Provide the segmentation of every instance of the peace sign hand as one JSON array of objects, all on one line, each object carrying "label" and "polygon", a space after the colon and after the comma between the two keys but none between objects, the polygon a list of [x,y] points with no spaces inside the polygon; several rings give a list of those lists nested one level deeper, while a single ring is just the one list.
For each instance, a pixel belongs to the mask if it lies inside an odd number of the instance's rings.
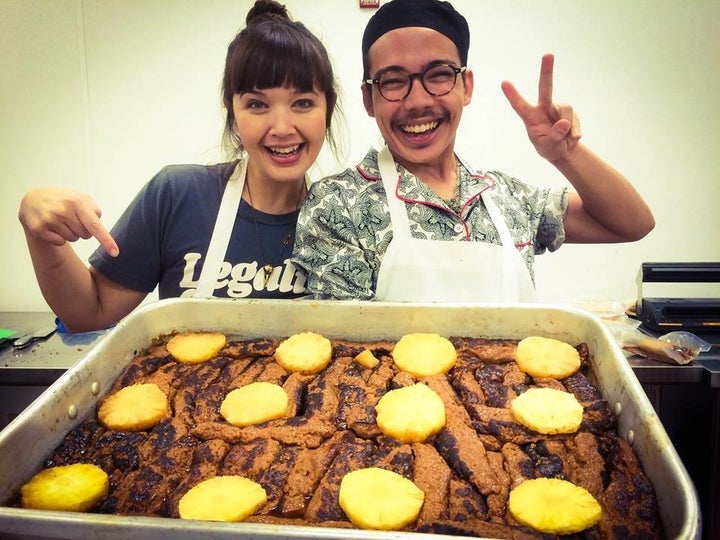
[{"label": "peace sign hand", "polygon": [[530,139],[539,154],[546,159],[552,162],[565,158],[577,145],[581,136],[579,121],[570,105],[555,105],[552,100],[554,55],[550,54],[545,54],[542,59],[538,91],[538,103],[534,106],[527,102],[518,92],[512,83],[505,81],[501,85],[503,92],[513,108],[523,121]]}]

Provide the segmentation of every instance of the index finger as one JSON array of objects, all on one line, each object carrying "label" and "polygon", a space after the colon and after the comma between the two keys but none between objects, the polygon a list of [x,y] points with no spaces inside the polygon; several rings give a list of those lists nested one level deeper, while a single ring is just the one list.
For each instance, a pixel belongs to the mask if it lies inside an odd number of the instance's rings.
[{"label": "index finger", "polygon": [[79,214],[80,221],[90,234],[99,241],[100,245],[108,252],[108,254],[114,257],[119,254],[119,248],[114,239],[107,230],[100,220],[98,215],[92,211],[86,212]]},{"label": "index finger", "polygon": [[521,96],[513,84],[508,81],[503,81],[501,84],[501,89],[515,112],[523,118],[528,114],[527,110],[531,108],[529,103]]},{"label": "index finger", "polygon": [[119,254],[119,248],[113,237],[110,234],[100,222],[98,222],[99,227],[97,231],[92,231],[95,238],[99,241],[103,248],[107,251],[110,256],[115,257]]},{"label": "index finger", "polygon": [[554,56],[551,54],[547,54],[542,57],[540,76],[538,88],[538,104],[547,105],[552,105],[553,81],[553,76]]}]

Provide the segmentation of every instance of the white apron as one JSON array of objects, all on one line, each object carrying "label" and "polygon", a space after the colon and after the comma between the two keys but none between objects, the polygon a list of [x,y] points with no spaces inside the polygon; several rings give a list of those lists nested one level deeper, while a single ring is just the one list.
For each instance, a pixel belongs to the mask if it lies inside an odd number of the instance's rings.
[{"label": "white apron", "polygon": [[208,249],[198,282],[198,286],[194,298],[212,298],[217,280],[229,243],[242,196],[246,177],[247,165],[247,159],[242,159],[236,166],[225,187]]},{"label": "white apron", "polygon": [[[515,246],[508,227],[501,213],[489,193],[491,188],[484,190],[481,197],[500,236],[502,246],[484,242],[415,239],[411,235],[406,205],[396,194],[398,175],[394,160],[386,146],[379,152],[378,163],[389,206],[393,235],[380,267],[375,298],[381,301],[420,302],[452,302],[469,303],[530,302],[535,300],[535,292],[528,268]],[[463,162],[469,172],[473,170]]]}]

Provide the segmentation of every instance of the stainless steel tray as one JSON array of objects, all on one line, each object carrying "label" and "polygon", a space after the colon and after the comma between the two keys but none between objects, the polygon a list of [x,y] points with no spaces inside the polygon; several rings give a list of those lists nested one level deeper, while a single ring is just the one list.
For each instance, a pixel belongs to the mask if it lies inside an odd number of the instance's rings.
[{"label": "stainless steel tray", "polygon": [[[539,305],[497,305],[419,304],[356,302],[171,299],[141,307],[117,325],[102,341],[58,380],[0,433],[0,505],[6,504],[21,485],[35,473],[46,456],[58,445],[68,431],[95,411],[96,404],[129,361],[159,335],[186,330],[217,330],[236,337],[280,337],[310,329],[330,337],[357,340],[397,339],[408,332],[434,332],[445,335],[520,339],[529,335],[542,335],[574,343],[585,342],[589,347],[595,382],[619,417],[619,434],[631,443],[655,489],[667,538],[700,539],[701,519],[697,493],[668,436],[617,343],[602,322],[592,314],[571,308]],[[231,524],[18,509],[0,506],[0,538],[124,539],[194,540],[203,535],[213,539],[236,538],[258,539],[295,538],[386,539],[455,538],[450,536],[240,523]]]}]

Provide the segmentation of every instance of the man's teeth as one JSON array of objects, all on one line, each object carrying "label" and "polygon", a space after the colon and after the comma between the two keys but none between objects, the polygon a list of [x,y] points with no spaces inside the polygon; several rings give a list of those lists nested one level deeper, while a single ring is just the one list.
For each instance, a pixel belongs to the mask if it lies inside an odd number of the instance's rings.
[{"label": "man's teeth", "polygon": [[284,155],[291,154],[295,152],[299,149],[300,145],[299,144],[293,146],[281,148],[276,147],[274,148],[270,148],[271,152],[278,154],[282,154]]},{"label": "man's teeth", "polygon": [[439,124],[438,120],[437,121],[429,122],[423,124],[411,125],[403,126],[403,131],[416,134],[426,132],[436,128]]}]

